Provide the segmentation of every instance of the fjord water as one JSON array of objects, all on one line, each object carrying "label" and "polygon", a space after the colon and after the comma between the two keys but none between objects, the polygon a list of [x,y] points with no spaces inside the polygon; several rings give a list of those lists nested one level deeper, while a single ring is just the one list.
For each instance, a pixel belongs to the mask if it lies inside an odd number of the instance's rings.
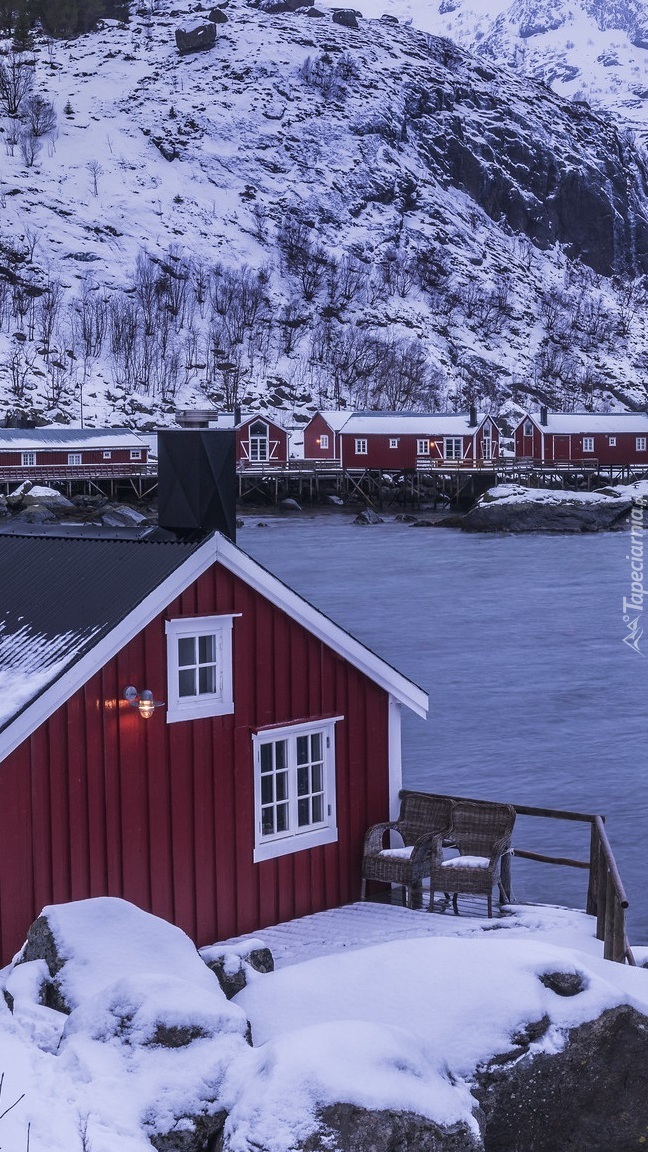
[{"label": "fjord water", "polygon": [[[406,714],[403,726],[403,774],[406,787],[603,815],[630,903],[629,922],[631,944],[648,943],[648,628],[637,652],[624,644],[623,597],[630,595],[629,537],[625,532],[588,535],[471,535],[448,529],[422,529],[389,520],[381,525],[357,526],[345,512],[289,518],[247,518],[237,541],[246,551],[431,694],[428,722]],[[584,907],[588,873],[580,870],[513,860],[514,898]],[[585,860],[589,847],[589,826],[519,816],[514,837],[518,847]]]}]

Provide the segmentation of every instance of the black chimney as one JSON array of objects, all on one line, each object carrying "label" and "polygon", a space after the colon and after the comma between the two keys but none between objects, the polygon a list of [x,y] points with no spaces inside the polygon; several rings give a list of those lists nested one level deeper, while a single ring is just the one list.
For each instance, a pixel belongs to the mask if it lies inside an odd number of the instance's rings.
[{"label": "black chimney", "polygon": [[236,439],[234,430],[175,430],[158,432],[158,527],[170,530],[183,537],[206,535],[218,530],[234,542],[236,537],[236,472],[235,451]]},{"label": "black chimney", "polygon": [[476,407],[473,405],[470,406],[469,419],[468,426],[472,427],[476,426],[477,422],[477,416]]},{"label": "black chimney", "polygon": [[241,422],[242,418],[241,408],[237,405],[234,409],[234,426],[235,428],[239,426]]},{"label": "black chimney", "polygon": [[547,427],[548,421],[548,410],[546,406],[541,406],[540,411],[540,424]]}]

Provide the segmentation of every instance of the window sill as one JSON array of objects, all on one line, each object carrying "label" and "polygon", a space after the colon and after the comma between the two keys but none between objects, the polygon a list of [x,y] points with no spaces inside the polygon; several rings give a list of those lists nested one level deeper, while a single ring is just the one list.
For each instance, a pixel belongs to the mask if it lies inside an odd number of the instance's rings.
[{"label": "window sill", "polygon": [[337,827],[329,827],[314,831],[288,836],[255,846],[253,857],[254,864],[265,860],[274,859],[287,854],[292,854],[328,844],[338,842],[338,832]]}]

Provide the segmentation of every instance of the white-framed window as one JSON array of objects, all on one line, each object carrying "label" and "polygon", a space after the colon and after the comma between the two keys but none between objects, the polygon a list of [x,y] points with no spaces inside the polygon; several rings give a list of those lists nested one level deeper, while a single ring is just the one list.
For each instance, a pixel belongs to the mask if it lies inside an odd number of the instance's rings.
[{"label": "white-framed window", "polygon": [[644,436],[637,436],[636,439],[636,452],[645,452],[646,448],[647,438]]},{"label": "white-framed window", "polygon": [[444,437],[444,458],[450,460],[460,460],[462,457],[462,437]]},{"label": "white-framed window", "polygon": [[130,449],[130,460],[141,460],[141,450],[137,449]]},{"label": "white-framed window", "polygon": [[260,463],[268,460],[270,455],[269,448],[269,426],[260,420],[252,423],[249,429],[249,460],[253,463]]},{"label": "white-framed window", "polygon": [[583,439],[583,452],[589,453],[594,451],[594,437],[584,436]]},{"label": "white-framed window", "polygon": [[356,455],[364,455],[368,454],[368,443],[366,438],[355,438],[355,451]]},{"label": "white-framed window", "polygon": [[616,446],[617,444],[617,440],[616,436],[608,436],[608,445],[611,446]]},{"label": "white-framed window", "polygon": [[489,461],[492,459],[493,455],[492,430],[490,425],[486,424],[484,427],[482,437],[482,459]]},{"label": "white-framed window", "polygon": [[523,428],[523,435],[526,437],[533,437],[533,425],[532,421],[528,419],[524,421]]},{"label": "white-framed window", "polygon": [[397,449],[399,445],[399,439],[395,437],[391,437],[389,440],[389,449]]},{"label": "white-framed window", "polygon": [[168,688],[167,722],[172,722],[233,713],[232,633],[234,614],[214,616],[182,618],[166,621]]},{"label": "white-framed window", "polygon": [[36,465],[36,452],[21,452],[21,465],[28,467]]},{"label": "white-framed window", "polygon": [[68,453],[67,461],[68,465],[76,466],[81,465],[82,461],[82,457],[81,453]]},{"label": "white-framed window", "polygon": [[321,434],[319,438],[319,445],[321,449],[328,449],[329,445],[329,438],[328,434]]},{"label": "white-framed window", "polygon": [[109,450],[104,450],[102,454],[104,460],[110,460],[112,457],[112,452]]},{"label": "white-framed window", "polygon": [[260,861],[334,842],[338,839],[336,816],[335,781],[335,725],[343,716],[329,719],[310,721],[262,730],[253,735],[253,751],[255,798],[255,837],[254,862]]},{"label": "white-framed window", "polygon": [[417,455],[422,456],[430,454],[430,443],[428,438],[417,438]]}]

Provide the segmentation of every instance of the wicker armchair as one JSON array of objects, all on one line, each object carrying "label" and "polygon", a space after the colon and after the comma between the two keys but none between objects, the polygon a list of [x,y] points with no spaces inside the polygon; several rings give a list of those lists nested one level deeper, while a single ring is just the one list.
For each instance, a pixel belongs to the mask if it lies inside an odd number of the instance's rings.
[{"label": "wicker armchair", "polygon": [[[422,880],[431,876],[433,870],[443,858],[442,843],[451,833],[453,803],[450,798],[415,792],[402,793],[400,812],[397,821],[380,823],[369,828],[365,836],[362,869],[361,899],[366,899],[366,883],[368,879],[401,886],[406,890],[407,907],[413,907],[415,890],[419,890]],[[393,832],[398,833],[403,846],[385,846],[386,835]]]},{"label": "wicker armchair", "polygon": [[492,918],[492,892],[496,883],[499,887],[501,904],[510,898],[502,882],[502,857],[510,851],[512,833],[516,814],[513,805],[486,802],[458,800],[454,803],[451,839],[459,855],[436,862],[431,883],[431,908],[435,890],[442,890],[448,898],[451,892],[454,911],[458,913],[457,898],[459,893],[485,895],[488,903],[488,916]]}]

